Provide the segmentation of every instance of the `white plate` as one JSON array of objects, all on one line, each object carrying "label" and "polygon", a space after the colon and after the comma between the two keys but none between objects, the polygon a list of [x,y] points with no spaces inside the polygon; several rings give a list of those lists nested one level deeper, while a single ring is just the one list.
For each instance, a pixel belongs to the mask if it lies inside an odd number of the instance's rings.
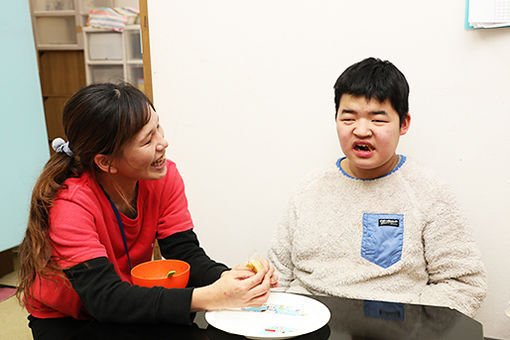
[{"label": "white plate", "polygon": [[206,312],[205,317],[206,321],[211,325],[219,329],[229,333],[241,335],[251,339],[285,339],[309,333],[321,328],[330,320],[330,311],[325,305],[318,301],[308,297],[299,295],[273,292],[270,295],[267,302],[261,307],[223,310]]}]

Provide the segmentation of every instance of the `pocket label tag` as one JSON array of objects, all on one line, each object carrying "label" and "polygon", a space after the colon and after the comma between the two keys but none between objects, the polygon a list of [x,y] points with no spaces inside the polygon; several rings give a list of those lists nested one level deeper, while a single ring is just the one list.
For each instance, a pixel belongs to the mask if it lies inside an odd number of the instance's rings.
[{"label": "pocket label tag", "polygon": [[378,224],[380,227],[383,226],[399,227],[399,219],[394,219],[382,218],[378,220]]}]

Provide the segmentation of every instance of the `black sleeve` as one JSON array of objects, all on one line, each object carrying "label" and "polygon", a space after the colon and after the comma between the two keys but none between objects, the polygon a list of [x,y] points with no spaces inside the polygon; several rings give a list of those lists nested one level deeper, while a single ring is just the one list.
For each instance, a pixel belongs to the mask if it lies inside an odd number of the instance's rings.
[{"label": "black sleeve", "polygon": [[217,280],[224,271],[228,270],[228,267],[223,264],[215,262],[208,257],[205,252],[200,246],[196,235],[192,229],[185,231],[176,233],[158,241],[163,257],[169,259],[179,259],[190,263],[190,278],[188,286],[193,287],[201,287],[212,283]]},{"label": "black sleeve", "polygon": [[162,287],[149,288],[136,286],[132,286],[127,282],[122,281],[116,272],[112,263],[108,261],[106,257],[100,257],[76,265],[63,271],[67,277],[80,298],[84,306],[91,316],[101,322],[117,322],[121,323],[138,322],[149,323],[166,322],[178,324],[191,324],[194,314],[190,313],[191,300],[193,288],[175,289],[166,289]]}]

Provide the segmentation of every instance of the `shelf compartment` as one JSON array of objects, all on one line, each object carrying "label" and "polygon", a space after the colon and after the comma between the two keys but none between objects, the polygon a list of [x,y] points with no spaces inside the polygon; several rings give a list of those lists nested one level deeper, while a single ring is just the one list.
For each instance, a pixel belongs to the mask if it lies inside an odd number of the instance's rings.
[{"label": "shelf compartment", "polygon": [[127,49],[126,47],[127,59],[128,61],[135,60],[142,60],[142,52],[141,35],[139,29],[135,30],[126,30],[125,34],[126,34],[126,43]]},{"label": "shelf compartment", "polygon": [[53,17],[49,16],[44,16],[42,17],[36,17],[36,24],[38,35],[38,44],[45,45],[51,44],[58,45],[73,45],[78,44],[76,32],[75,16],[57,16]]},{"label": "shelf compartment", "polygon": [[82,1],[81,6],[81,8],[82,14],[86,14],[88,15],[91,9],[99,7],[122,7],[115,4],[115,0],[79,0]]},{"label": "shelf compartment", "polygon": [[144,80],[143,65],[129,65],[127,69],[127,81],[135,86],[142,91],[144,91]]},{"label": "shelf compartment", "polygon": [[94,65],[89,67],[90,77],[90,82],[93,83],[109,82],[118,83],[124,81],[123,66],[121,65]]},{"label": "shelf compartment", "polygon": [[96,60],[123,60],[123,53],[122,34],[115,32],[95,32],[91,31],[87,33],[88,56],[91,61]]}]

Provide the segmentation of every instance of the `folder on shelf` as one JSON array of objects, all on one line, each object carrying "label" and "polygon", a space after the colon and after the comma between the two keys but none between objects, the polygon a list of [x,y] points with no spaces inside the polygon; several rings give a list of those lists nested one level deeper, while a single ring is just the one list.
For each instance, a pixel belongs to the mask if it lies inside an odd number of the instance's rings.
[{"label": "folder on shelf", "polygon": [[466,0],[465,28],[469,29],[486,28],[497,28],[510,26],[510,0]]}]

